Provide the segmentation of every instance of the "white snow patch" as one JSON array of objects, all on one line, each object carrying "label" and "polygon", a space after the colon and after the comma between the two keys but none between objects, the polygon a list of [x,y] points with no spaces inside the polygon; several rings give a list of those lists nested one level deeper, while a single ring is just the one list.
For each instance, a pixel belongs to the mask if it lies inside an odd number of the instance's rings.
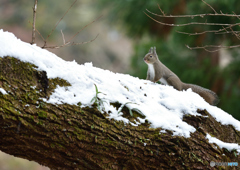
[{"label": "white snow patch", "polygon": [[228,149],[228,151],[237,150],[237,152],[240,152],[240,146],[236,143],[227,143],[220,140],[214,137],[212,137],[208,134],[207,133],[206,137],[209,141],[209,143],[213,143],[217,144],[220,148],[224,148]]},{"label": "white snow patch", "polygon": [[161,133],[167,133],[165,129],[164,129],[159,132]]},{"label": "white snow patch", "polygon": [[[44,99],[47,102],[55,104],[59,104],[66,103],[76,105],[81,102],[81,107],[91,106],[93,104],[91,101],[96,94],[94,83],[97,87],[99,92],[102,92],[97,97],[104,101],[101,106],[102,110],[110,114],[109,119],[121,120],[126,123],[131,123],[128,119],[122,117],[122,113],[109,103],[119,103],[126,106],[130,109],[137,109],[147,118],[143,119],[139,118],[139,122],[144,123],[146,119],[150,122],[152,128],[157,128],[159,127],[173,131],[173,135],[181,135],[186,137],[190,137],[190,133],[193,133],[196,129],[182,120],[185,114],[196,115],[202,116],[197,113],[197,109],[205,109],[218,121],[225,125],[233,125],[236,129],[240,131],[240,122],[227,113],[218,108],[207,103],[198,95],[189,89],[185,91],[178,91],[169,86],[161,85],[137,78],[126,74],[114,73],[110,71],[94,67],[91,62],[80,65],[74,61],[70,62],[63,60],[52,53],[35,45],[23,42],[17,38],[11,33],[0,30],[0,57],[12,56],[22,61],[31,63],[37,66],[39,70],[43,70],[47,72],[48,78],[56,78],[58,77],[67,81],[71,84],[71,86],[65,87],[57,86],[55,90],[48,100]],[[141,123],[132,124],[132,125],[136,126]]]},{"label": "white snow patch", "polygon": [[33,89],[35,89],[37,87],[35,86],[29,86]]},{"label": "white snow patch", "polygon": [[4,95],[9,94],[2,88],[0,88],[0,92]]}]

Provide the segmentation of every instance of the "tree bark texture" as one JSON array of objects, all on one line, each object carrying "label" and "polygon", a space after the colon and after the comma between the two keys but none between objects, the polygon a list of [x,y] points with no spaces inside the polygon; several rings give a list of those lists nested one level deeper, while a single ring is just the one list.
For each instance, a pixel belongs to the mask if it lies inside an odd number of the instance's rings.
[{"label": "tree bark texture", "polygon": [[[70,86],[70,84],[64,80],[58,78],[54,79],[48,79],[46,72],[36,70],[34,65],[20,61],[14,57],[5,57],[0,59],[0,87],[6,90],[8,94],[4,95],[0,92],[0,150],[6,153],[19,157],[35,161],[52,169],[130,169],[132,170],[137,169],[196,169],[236,169],[239,167],[210,167],[210,162],[240,162],[240,156],[236,154],[236,150],[231,152],[214,144],[210,144],[206,138],[207,133],[225,142],[236,143],[240,143],[240,132],[230,125],[222,125],[218,122],[205,110],[199,110],[197,111],[205,117],[187,115],[182,119],[196,128],[196,132],[192,133],[190,138],[186,138],[181,136],[173,136],[171,130],[166,133],[160,133],[161,128],[150,128],[148,122],[136,127],[129,124],[125,125],[122,121],[108,120],[108,113],[102,114],[97,110],[97,106],[81,108],[80,106],[65,104],[54,105],[45,102],[40,98],[48,98],[57,86]],[[130,116],[127,108],[123,108],[124,116],[132,120],[135,118]],[[119,107],[119,103],[112,104]]]}]

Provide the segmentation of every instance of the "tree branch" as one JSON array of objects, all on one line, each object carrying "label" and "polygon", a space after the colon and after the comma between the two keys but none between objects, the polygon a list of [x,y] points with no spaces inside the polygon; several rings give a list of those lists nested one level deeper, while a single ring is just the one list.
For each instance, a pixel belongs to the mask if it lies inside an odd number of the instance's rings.
[{"label": "tree branch", "polygon": [[[223,34],[233,33],[232,34],[240,32],[240,31],[234,31],[232,28],[232,27],[237,26],[239,26],[240,24],[240,23],[236,23],[238,24],[234,24],[228,27],[223,27],[222,29],[216,30],[212,30],[200,32],[191,33],[179,31],[176,30],[176,32],[183,34],[190,35],[190,36],[193,35],[199,35],[207,33]],[[231,31],[226,30],[228,29],[231,29]],[[226,32],[221,32],[224,31]]]},{"label": "tree branch", "polygon": [[[44,46],[43,44],[42,48],[53,48],[57,49],[63,47],[75,45],[77,45],[89,43],[95,40],[98,36],[98,35],[93,39],[89,41],[85,42],[77,43],[73,42],[71,43],[72,40],[84,29],[90,25],[95,22],[102,17],[102,15],[98,17],[98,18],[94,20],[90,23],[86,25],[76,33],[67,41],[65,41],[65,38],[63,33],[61,29],[61,32],[63,40],[63,44],[58,46],[47,46],[47,41],[48,39],[54,31],[58,25],[69,11],[77,1],[78,0],[75,0],[64,14],[56,24],[49,34],[48,35],[46,39],[44,39],[42,35],[40,33],[36,28],[35,26],[36,18],[36,14],[37,4],[38,0],[35,0],[35,4],[33,10],[33,21],[32,28],[33,26],[32,43],[31,43],[32,45],[35,41],[35,31],[37,31],[37,32],[40,36],[44,42]],[[30,20],[29,23],[31,24]]]},{"label": "tree branch", "polygon": [[218,14],[216,11],[211,5],[207,3],[203,0],[201,1],[206,4],[208,6],[213,10],[215,14]]},{"label": "tree branch", "polygon": [[35,42],[35,32],[36,28],[35,27],[36,17],[36,13],[38,0],[35,0],[34,6],[33,9],[33,17],[32,32],[32,40],[31,44],[34,44]]},{"label": "tree branch", "polygon": [[57,49],[63,47],[75,45],[79,45],[89,43],[95,40],[98,36],[98,33],[97,36],[93,39],[91,40],[86,42],[76,43],[73,42],[71,43],[72,40],[84,29],[98,20],[102,17],[102,15],[100,16],[94,20],[90,23],[86,25],[75,34],[66,42],[65,42],[65,40],[63,32],[61,31],[63,39],[63,43],[64,42],[66,43],[61,44],[63,45],[57,46],[45,46],[45,43],[44,46],[41,48],[50,48],[55,49],[53,48]]},{"label": "tree branch", "polygon": [[[229,33],[233,34],[236,38],[240,40],[240,38],[239,31],[235,31],[234,32],[233,27],[238,26],[240,26],[240,23],[231,24],[225,23],[208,23],[207,20],[203,23],[204,22],[190,22],[182,24],[171,24],[159,21],[156,19],[152,17],[145,12],[144,12],[148,17],[159,24],[174,27],[180,27],[192,25],[198,25],[217,26],[222,26],[222,29],[216,30],[208,30],[200,32],[191,33],[180,31],[175,31],[178,33],[185,34],[190,36],[195,35],[200,35],[208,33],[223,34],[229,34]],[[162,14],[160,15],[152,12],[147,9],[145,10],[149,13],[155,16],[165,18],[189,18],[194,19],[194,17],[199,17],[203,18],[206,16],[217,16],[232,17],[236,17],[239,19],[240,19],[240,15],[236,15],[233,11],[233,14],[226,14],[221,11],[218,14],[216,11],[212,6],[203,0],[201,1],[211,8],[214,12],[214,14],[210,13],[205,14],[185,15],[166,15],[162,9],[160,7],[158,3],[158,7]],[[222,48],[236,48],[240,46],[238,45],[227,46],[217,45],[207,45],[200,47],[189,47],[187,44],[186,47],[192,50],[193,49],[203,49],[209,52],[214,52],[218,51]],[[210,50],[209,48],[215,48],[214,50]]]},{"label": "tree branch", "polygon": [[60,19],[56,24],[55,26],[48,35],[46,39],[43,47],[47,46],[46,45],[46,43],[48,39],[51,35],[58,25],[69,11],[77,1],[78,0],[75,0],[72,4]]},{"label": "tree branch", "polygon": [[[212,52],[216,52],[223,48],[228,49],[236,48],[240,47],[240,45],[227,46],[219,45],[207,45],[199,47],[190,47],[187,45],[185,45],[186,47],[192,50],[199,49],[204,49],[205,51]],[[215,48],[215,50],[210,50],[211,48]]]},{"label": "tree branch", "polygon": [[[44,42],[45,42],[45,40],[41,34],[36,28],[35,26],[35,31],[37,32]],[[33,25],[29,20],[28,22],[33,26]],[[32,44],[32,43],[31,42],[31,44]]]},{"label": "tree branch", "polygon": [[69,42],[74,38],[84,29],[98,20],[102,17],[102,15],[100,16],[94,20],[90,23],[86,25],[81,29],[67,41]]},{"label": "tree branch", "polygon": [[149,13],[153,15],[157,16],[161,18],[189,18],[194,19],[192,18],[199,17],[204,18],[206,16],[219,16],[234,17],[240,17],[240,15],[232,14],[219,13],[211,14],[213,13],[201,14],[185,15],[166,15],[162,9],[161,9],[159,5],[159,8],[161,11],[163,15],[158,14],[154,13],[147,9],[145,10]]},{"label": "tree branch", "polygon": [[[8,94],[0,94],[0,150],[6,153],[19,157],[37,162],[52,169],[59,169],[63,170],[74,169],[86,169],[90,170],[101,169],[124,169],[128,170],[147,169],[189,169],[212,169],[209,165],[209,160],[216,162],[224,162],[228,160],[239,163],[240,157],[235,151],[230,152],[225,149],[209,143],[206,134],[208,133],[225,142],[240,143],[239,132],[232,126],[221,124],[206,111],[197,110],[200,116],[187,115],[183,117],[183,121],[197,129],[189,138],[179,136],[173,136],[173,132],[168,130],[164,133],[160,132],[162,128],[150,128],[148,123],[135,126],[108,118],[108,113],[103,114],[99,112],[95,104],[90,108],[76,105],[62,104],[53,104],[42,101],[42,98],[49,97],[58,85],[66,87],[71,84],[60,78],[48,79],[46,72],[37,70],[33,64],[23,62],[11,57],[0,58],[0,72],[2,83],[0,83],[0,87],[6,90]],[[127,108],[122,108],[123,116],[129,119],[134,119],[137,117],[131,117]],[[113,106],[120,107],[117,103],[112,103]]]},{"label": "tree branch", "polygon": [[[214,26],[212,25],[217,26],[231,26],[231,27],[236,25],[237,24],[232,24],[216,23],[211,23],[203,22],[205,23],[199,22],[191,22],[183,24],[172,24],[161,22],[153,18],[146,13],[144,12],[149,18],[158,23],[162,25],[165,25],[174,27],[178,26],[177,27],[187,26],[190,25],[210,25]],[[240,24],[239,22],[238,25]]]},{"label": "tree branch", "polygon": [[90,43],[94,41],[98,36],[100,34],[97,34],[97,36],[91,40],[89,41],[79,43],[71,42],[73,43],[69,42],[66,42],[63,44],[59,46],[47,46],[41,48],[57,49],[64,47],[76,45],[80,45]]},{"label": "tree branch", "polygon": [[61,29],[61,32],[63,40],[63,44],[66,44],[65,41],[64,35]]}]

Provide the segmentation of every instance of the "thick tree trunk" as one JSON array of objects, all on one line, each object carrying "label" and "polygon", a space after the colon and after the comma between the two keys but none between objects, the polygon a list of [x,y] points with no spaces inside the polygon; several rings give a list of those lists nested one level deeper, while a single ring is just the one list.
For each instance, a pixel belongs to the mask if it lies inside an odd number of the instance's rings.
[{"label": "thick tree trunk", "polygon": [[[231,142],[240,143],[240,132],[236,130],[231,126],[225,126],[216,121],[207,111],[197,111],[201,114],[207,116],[188,116],[184,117],[184,121],[198,129],[192,134],[190,138],[186,138],[179,136],[172,136],[172,132],[163,133],[159,133],[160,129],[153,129],[146,123],[137,127],[126,125],[122,122],[108,119],[106,114],[100,113],[94,105],[92,108],[80,108],[79,106],[66,104],[55,105],[44,102],[41,98],[48,98],[57,85],[64,86],[70,86],[65,80],[57,79],[48,79],[46,73],[37,71],[32,64],[22,62],[12,57],[0,58],[0,87],[6,90],[8,94],[4,95],[0,92],[0,150],[9,154],[26,159],[35,161],[52,169],[161,169],[214,169],[209,165],[210,161],[219,162],[240,162],[240,156],[233,151],[229,152],[225,149],[221,149],[213,144],[209,144],[206,138],[206,132],[225,142]],[[223,169],[237,169],[237,167],[220,167]],[[127,108],[124,114],[129,115]]]}]

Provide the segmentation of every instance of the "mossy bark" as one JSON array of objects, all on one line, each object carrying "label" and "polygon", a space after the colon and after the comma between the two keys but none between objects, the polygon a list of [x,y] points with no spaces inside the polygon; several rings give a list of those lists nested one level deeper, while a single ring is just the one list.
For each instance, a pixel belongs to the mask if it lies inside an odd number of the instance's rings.
[{"label": "mossy bark", "polygon": [[[75,105],[63,104],[55,105],[44,102],[41,98],[48,98],[57,85],[64,86],[71,85],[64,80],[58,79],[48,79],[45,72],[37,71],[34,65],[20,61],[12,57],[0,58],[0,87],[6,90],[8,94],[4,95],[0,92],[0,150],[6,153],[19,157],[35,161],[52,169],[142,169],[230,169],[237,169],[237,167],[210,167],[210,161],[219,162],[240,162],[240,156],[236,154],[236,151],[229,152],[225,149],[220,148],[214,144],[209,144],[206,138],[206,132],[223,141],[228,142],[240,143],[240,132],[236,130],[233,126],[228,126],[222,125],[218,122],[206,111],[198,111],[202,116],[185,116],[183,120],[196,128],[196,132],[192,133],[190,138],[186,138],[178,136],[172,136],[171,130],[166,133],[159,133],[160,129],[149,128],[148,122],[137,127],[126,125],[122,122],[107,119],[107,113],[103,114],[98,111],[96,106],[83,108]],[[129,116],[128,109],[124,109],[125,114]]]}]

